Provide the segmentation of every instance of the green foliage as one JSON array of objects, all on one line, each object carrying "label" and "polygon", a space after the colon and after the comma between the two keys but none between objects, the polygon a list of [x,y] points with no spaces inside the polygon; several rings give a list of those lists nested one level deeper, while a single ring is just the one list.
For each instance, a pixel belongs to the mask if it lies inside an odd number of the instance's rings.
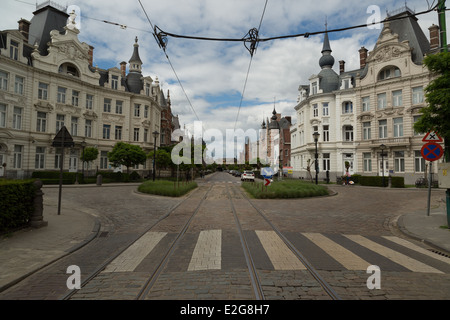
[{"label": "green foliage", "polygon": [[93,147],[86,147],[82,153],[80,159],[84,162],[88,162],[96,160],[98,156],[99,152],[97,148]]},{"label": "green foliage", "polygon": [[[360,176],[359,179],[359,183],[363,186],[372,186],[383,187],[383,177],[381,176]],[[385,186],[389,185],[388,184],[388,177],[385,177]]]},{"label": "green foliage", "polygon": [[242,186],[252,197],[260,199],[290,198],[299,198],[321,196],[328,195],[329,193],[327,188],[321,185],[316,185],[309,182],[298,180],[283,180],[281,181],[274,181],[271,185],[266,188],[260,183],[243,183]]},{"label": "green foliage", "polygon": [[[37,178],[38,178],[42,181],[44,185],[55,184],[59,184],[60,178],[60,171],[34,171],[32,174],[32,178],[36,179]],[[77,173],[71,172],[63,172],[63,184],[74,184],[76,180],[76,177]]]},{"label": "green foliage", "polygon": [[117,142],[114,147],[112,151],[108,153],[108,158],[114,167],[118,167],[121,165],[127,166],[127,172],[129,171],[129,167],[145,163],[147,157],[145,153],[142,148],[136,145],[133,145],[122,142]]},{"label": "green foliage", "polygon": [[437,76],[425,89],[425,95],[428,106],[421,109],[422,116],[420,118],[414,125],[414,129],[418,132],[424,132],[435,131],[445,139],[447,147],[450,139],[450,56],[450,52],[442,52],[437,54],[426,56],[423,63],[428,67],[428,69]]},{"label": "green foliage", "polygon": [[391,187],[396,188],[405,188],[404,177],[391,177]]},{"label": "green foliage", "polygon": [[198,183],[192,182],[186,183],[182,182],[178,184],[174,181],[162,180],[157,180],[153,181],[149,180],[141,184],[138,188],[139,192],[157,195],[174,197],[178,197],[183,195],[196,188]]},{"label": "green foliage", "polygon": [[5,231],[21,227],[28,223],[34,211],[33,203],[35,192],[35,188],[33,184],[34,180],[6,180],[4,181],[0,181],[0,232],[5,232]]}]

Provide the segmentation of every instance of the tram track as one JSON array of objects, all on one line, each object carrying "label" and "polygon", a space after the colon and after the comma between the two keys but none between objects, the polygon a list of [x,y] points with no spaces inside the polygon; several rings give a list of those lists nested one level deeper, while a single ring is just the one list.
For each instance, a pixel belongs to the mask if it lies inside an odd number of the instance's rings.
[{"label": "tram track", "polygon": [[[237,233],[246,265],[247,274],[253,295],[255,300],[265,300],[264,288],[254,258],[251,246],[249,246],[246,236],[246,232],[254,231],[256,224],[259,228],[264,225],[264,230],[269,230],[277,235],[305,267],[330,298],[336,300],[341,300],[333,289],[319,274],[300,252],[267,217],[265,213],[252,202],[238,186],[221,185],[211,185],[205,192],[205,187],[192,193],[182,201],[175,206],[163,217],[150,227],[133,242],[109,259],[83,280],[80,289],[74,289],[60,299],[65,300],[76,298],[76,294],[99,275],[118,257],[143,236],[148,232],[170,230],[173,237],[164,254],[155,263],[156,267],[150,270],[144,281],[136,292],[134,299],[138,300],[151,299],[151,291],[163,274],[167,277],[167,267],[169,260],[186,259],[186,257],[178,257],[175,253],[185,239],[187,234],[194,234],[199,230],[203,232],[211,227],[221,228],[225,224],[229,232]],[[218,218],[211,209],[215,198],[221,197],[222,208]],[[180,278],[190,279],[188,271]],[[211,192],[216,187],[216,194],[223,193],[218,196]],[[242,268],[240,274],[245,278]],[[201,210],[201,217],[197,217]],[[206,199],[210,201],[205,203]]]}]

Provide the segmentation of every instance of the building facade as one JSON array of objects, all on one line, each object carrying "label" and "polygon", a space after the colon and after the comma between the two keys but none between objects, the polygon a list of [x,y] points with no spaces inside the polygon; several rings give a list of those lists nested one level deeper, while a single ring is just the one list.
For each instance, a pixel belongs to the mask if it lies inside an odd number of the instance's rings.
[{"label": "building facade", "polygon": [[[153,150],[155,141],[151,133],[161,131],[161,119],[162,105],[165,99],[158,82],[142,74],[142,62],[139,56],[138,38],[130,49],[131,56],[126,73],[127,62],[120,63],[120,68],[115,67],[105,70],[92,65],[94,48],[78,40],[79,31],[74,23],[74,18],[52,4],[48,4],[37,8],[31,21],[19,20],[19,30],[5,30],[0,32],[0,161],[3,165],[0,177],[19,178],[31,177],[32,172],[42,170],[60,170],[61,149],[52,147],[52,141],[58,131],[65,125],[74,140],[74,147],[64,149],[65,157],[64,169],[73,172],[82,171],[80,156],[84,147],[96,147],[99,151],[99,158],[84,168],[87,170],[119,170],[123,168],[112,168],[108,161],[107,154],[118,141],[139,145],[146,152]],[[151,158],[147,163],[134,168],[145,174],[151,169]]]},{"label": "building facade", "polygon": [[[325,34],[323,56],[320,63],[322,70],[318,76],[310,77],[310,86],[299,86],[299,102],[295,109],[297,113],[297,124],[291,129],[292,141],[292,160],[295,176],[308,178],[307,165],[314,160],[315,146],[312,134],[316,131],[320,133],[318,147],[320,179],[324,179],[328,170],[331,180],[346,174],[347,170],[350,174],[396,176],[404,176],[406,184],[414,184],[417,179],[424,176],[427,164],[420,154],[424,134],[413,131],[413,124],[420,116],[420,109],[425,106],[424,89],[432,79],[432,75],[422,63],[424,56],[435,52],[439,46],[437,26],[430,27],[430,41],[425,36],[411,10],[406,7],[402,12],[390,17],[403,18],[393,21],[386,20],[373,50],[369,52],[363,47],[359,50],[360,58],[360,69],[345,72],[345,62],[340,60],[340,75],[332,70],[323,75],[324,59],[330,65],[332,60],[326,53],[328,38]],[[309,169],[315,174],[314,165]]]}]

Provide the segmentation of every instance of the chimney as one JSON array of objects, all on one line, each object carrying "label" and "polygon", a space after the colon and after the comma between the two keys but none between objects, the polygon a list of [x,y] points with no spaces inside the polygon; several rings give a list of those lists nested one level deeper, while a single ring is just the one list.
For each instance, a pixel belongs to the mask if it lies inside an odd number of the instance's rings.
[{"label": "chimney", "polygon": [[432,26],[428,28],[430,33],[430,50],[434,50],[439,48],[440,44],[439,33],[439,26],[438,26],[434,24]]},{"label": "chimney", "polygon": [[339,62],[340,70],[340,74],[344,73],[345,71],[345,62],[344,60],[340,60]]},{"label": "chimney", "polygon": [[120,64],[120,68],[122,75],[122,77],[126,77],[126,67],[127,63],[124,61],[123,60]]},{"label": "chimney", "polygon": [[366,63],[367,55],[368,50],[364,47],[361,47],[361,49],[359,49],[360,59],[360,67],[361,69],[365,67]]},{"label": "chimney", "polygon": [[21,34],[25,37],[27,44],[28,42],[30,25],[30,21],[27,20],[22,18],[22,19],[18,21],[18,29]]},{"label": "chimney", "polygon": [[93,55],[94,47],[89,45],[89,62],[90,66],[93,66]]}]

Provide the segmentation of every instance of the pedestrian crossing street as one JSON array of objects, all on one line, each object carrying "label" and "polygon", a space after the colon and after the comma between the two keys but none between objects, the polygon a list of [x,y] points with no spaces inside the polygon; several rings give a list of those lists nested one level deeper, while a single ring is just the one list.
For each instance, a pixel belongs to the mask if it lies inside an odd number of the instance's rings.
[{"label": "pedestrian crossing street", "polygon": [[[366,271],[370,265],[378,265],[382,271],[394,271],[432,273],[440,274],[450,273],[450,258],[436,254],[406,240],[395,236],[373,236],[290,232],[285,234],[288,239],[317,270],[357,270]],[[238,235],[234,232],[217,229],[186,234],[170,259],[167,266],[168,270],[192,272],[206,270],[229,270],[239,268],[247,268]],[[260,230],[248,230],[244,232],[256,269],[269,270],[305,270],[305,267],[274,231]],[[118,272],[134,272],[146,270],[151,263],[159,263],[176,235],[170,233],[149,231],[110,263],[103,272],[107,273]]]}]

